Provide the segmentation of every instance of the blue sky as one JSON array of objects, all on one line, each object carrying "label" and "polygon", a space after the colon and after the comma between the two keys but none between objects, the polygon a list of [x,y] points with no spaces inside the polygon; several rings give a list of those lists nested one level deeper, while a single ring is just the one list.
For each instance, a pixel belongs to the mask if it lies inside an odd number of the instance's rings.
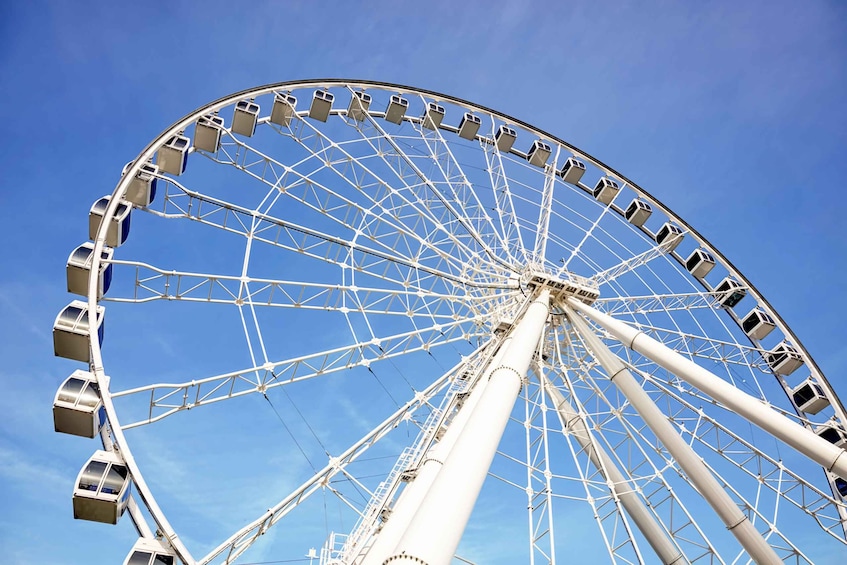
[{"label": "blue sky", "polygon": [[[346,77],[401,83],[454,95],[509,114],[569,141],[636,181],[686,220],[717,247],[757,286],[799,337],[839,393],[847,396],[844,283],[847,267],[842,187],[847,171],[847,111],[843,103],[847,77],[846,9],[840,2],[639,2],[513,2],[419,3],[373,2],[360,9],[344,3],[152,3],[6,3],[0,10],[0,90],[5,101],[0,110],[5,135],[0,150],[4,174],[0,188],[0,212],[8,249],[0,279],[4,394],[0,396],[0,480],[8,487],[0,497],[0,542],[6,563],[77,563],[94,552],[96,563],[122,559],[134,536],[125,522],[111,535],[100,526],[71,520],[70,485],[93,445],[52,432],[50,405],[57,386],[75,366],[53,357],[50,330],[57,311],[68,302],[63,272],[69,251],[85,238],[87,209],[96,198],[113,190],[122,166],[171,123],[198,106],[229,93],[265,83],[305,78]],[[108,540],[91,549],[93,535]]]}]

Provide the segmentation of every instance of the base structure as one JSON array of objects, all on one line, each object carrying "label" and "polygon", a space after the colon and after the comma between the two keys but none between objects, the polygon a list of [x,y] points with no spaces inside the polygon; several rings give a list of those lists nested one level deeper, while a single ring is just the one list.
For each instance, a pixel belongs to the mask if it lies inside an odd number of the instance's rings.
[{"label": "base structure", "polygon": [[550,308],[550,292],[542,288],[513,329],[509,343],[505,345],[499,365],[493,368],[476,405],[472,408],[450,451],[423,499],[397,543],[383,564],[447,565],[451,562],[490,466],[541,339]]},{"label": "base structure", "polygon": [[[633,329],[573,297],[561,296],[557,288],[537,283],[523,313],[486,367],[482,368],[479,381],[438,442],[429,448],[412,480],[402,492],[385,523],[357,561],[362,565],[414,564],[419,565],[447,565],[452,561],[514,406],[544,336],[552,301],[563,312],[580,340],[647,425],[735,538],[757,564],[779,564],[781,559],[700,458],[660,410],[623,363],[590,328],[583,315],[610,332],[625,345],[645,355],[687,381],[692,370],[685,362],[708,374],[698,366]],[[611,457],[591,436],[591,431],[575,406],[549,381],[542,370],[536,370],[541,385],[551,399],[564,429],[573,436],[608,483],[614,494],[662,563],[680,565],[689,561],[648,508],[639,492],[633,487]],[[710,373],[697,386],[723,404],[733,394],[738,413],[768,430],[792,423],[751,398],[738,400],[742,393]],[[794,426],[825,445],[802,450],[817,461],[825,461],[826,469],[840,468],[842,451],[799,426]],[[794,437],[796,430],[780,433],[772,432],[777,438]],[[762,408],[774,414],[763,418]]]}]

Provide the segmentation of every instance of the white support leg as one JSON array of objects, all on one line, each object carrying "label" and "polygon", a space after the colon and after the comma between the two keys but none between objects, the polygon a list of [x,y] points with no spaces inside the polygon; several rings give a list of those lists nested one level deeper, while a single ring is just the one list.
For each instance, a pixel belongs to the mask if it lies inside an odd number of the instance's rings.
[{"label": "white support leg", "polygon": [[393,552],[383,564],[447,565],[451,562],[484,481],[540,340],[549,312],[549,291],[542,290],[513,330],[511,342],[505,351],[500,365],[493,370],[485,389],[428,492]]},{"label": "white support leg", "polygon": [[615,494],[630,517],[645,537],[663,564],[681,565],[688,562],[674,542],[670,539],[610,456],[600,445],[593,442],[585,422],[576,409],[548,379],[539,370],[539,376],[545,389],[553,401],[563,427],[569,430],[590,459],[592,463],[612,486]]},{"label": "white support leg", "polygon": [[503,356],[511,341],[511,337],[507,337],[486,367],[462,406],[452,419],[441,440],[430,448],[417,469],[415,477],[406,486],[391,509],[391,513],[366,554],[360,565],[381,565],[388,558],[407,528],[416,511],[424,499],[461,433],[467,421],[482,395],[492,370],[499,366]]},{"label": "white support leg", "polygon": [[674,459],[697,490],[715,511],[726,526],[756,563],[777,565],[782,563],[778,556],[715,478],[699,456],[679,434],[671,423],[626,368],[624,364],[593,332],[585,321],[566,307],[570,321],[590,352],[608,374],[610,379],[623,394]]},{"label": "white support leg", "polygon": [[847,480],[847,451],[832,444],[801,425],[778,413],[761,400],[744,392],[666,346],[627,324],[573,299],[568,299],[568,304],[608,331],[624,345],[648,358],[760,428],[789,445],[833,473]]}]

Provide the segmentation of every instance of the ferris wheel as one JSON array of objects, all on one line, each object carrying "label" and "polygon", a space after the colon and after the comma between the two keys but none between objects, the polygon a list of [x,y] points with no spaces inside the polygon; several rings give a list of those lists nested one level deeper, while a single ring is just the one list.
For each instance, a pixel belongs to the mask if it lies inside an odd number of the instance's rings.
[{"label": "ferris wheel", "polygon": [[494,110],[436,92],[370,81],[314,80],[269,85],[233,94],[198,109],[172,125],[123,168],[115,191],[92,204],[88,240],[72,251],[67,263],[68,291],[82,296],[60,311],[54,326],[55,354],[85,364],[61,383],[53,405],[56,431],[103,440],[74,482],[73,517],[115,524],[127,514],[140,536],[124,562],[132,565],[225,563],[262,561],[370,565],[394,564],[607,562],[620,563],[813,563],[821,554],[847,554],[847,412],[805,348],[755,287],[695,229],[627,177],[557,137]]}]

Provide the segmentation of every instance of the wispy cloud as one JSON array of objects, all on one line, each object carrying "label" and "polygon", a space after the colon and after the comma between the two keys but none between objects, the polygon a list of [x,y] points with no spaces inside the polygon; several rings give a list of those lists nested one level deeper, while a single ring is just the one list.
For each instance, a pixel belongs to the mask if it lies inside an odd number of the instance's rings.
[{"label": "wispy cloud", "polygon": [[68,476],[51,465],[49,461],[35,455],[33,450],[14,447],[0,442],[0,475],[3,479],[3,484],[14,484],[18,485],[17,491],[30,500],[41,500],[45,497],[59,497],[68,495],[67,487],[70,481]]},{"label": "wispy cloud", "polygon": [[34,322],[32,310],[28,309],[27,305],[32,303],[35,298],[34,293],[23,285],[18,283],[7,283],[0,286],[0,304],[6,313],[3,317],[7,322],[13,321],[30,334],[35,336],[41,341],[48,342],[51,338],[50,327],[45,328]]}]

